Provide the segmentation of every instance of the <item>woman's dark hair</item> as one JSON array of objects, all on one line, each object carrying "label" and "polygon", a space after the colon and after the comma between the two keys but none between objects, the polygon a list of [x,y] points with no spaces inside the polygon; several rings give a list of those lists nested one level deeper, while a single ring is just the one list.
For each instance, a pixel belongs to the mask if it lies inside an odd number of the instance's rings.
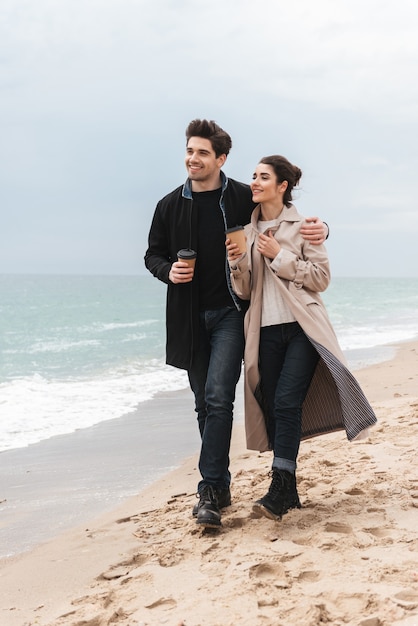
[{"label": "woman's dark hair", "polygon": [[228,155],[232,145],[231,136],[212,120],[204,120],[196,119],[191,121],[186,129],[187,143],[191,137],[199,137],[207,139],[210,141],[213,149],[217,158],[223,154]]},{"label": "woman's dark hair", "polygon": [[290,206],[292,198],[292,190],[299,182],[302,175],[300,168],[289,162],[285,157],[278,155],[273,155],[262,158],[259,163],[270,165],[273,169],[279,184],[287,180],[288,184],[283,197],[283,202],[288,207]]}]

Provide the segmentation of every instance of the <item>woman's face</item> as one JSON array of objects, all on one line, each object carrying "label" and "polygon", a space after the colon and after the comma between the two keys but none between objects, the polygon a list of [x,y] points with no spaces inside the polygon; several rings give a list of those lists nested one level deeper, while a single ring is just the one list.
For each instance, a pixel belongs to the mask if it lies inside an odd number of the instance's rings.
[{"label": "woman's face", "polygon": [[259,163],[256,168],[250,185],[252,192],[252,198],[255,203],[277,202],[282,202],[284,192],[287,187],[287,181],[283,181],[282,183],[278,183],[276,175],[272,166],[263,163]]}]

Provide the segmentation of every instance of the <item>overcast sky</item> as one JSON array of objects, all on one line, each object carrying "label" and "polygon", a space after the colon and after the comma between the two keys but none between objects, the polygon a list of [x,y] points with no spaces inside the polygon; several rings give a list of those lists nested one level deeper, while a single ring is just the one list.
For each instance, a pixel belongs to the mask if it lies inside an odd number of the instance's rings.
[{"label": "overcast sky", "polygon": [[418,276],[418,79],[418,4],[413,0],[386,3],[381,0],[295,0],[291,2],[234,0],[4,0],[0,3],[0,273],[82,273],[127,274],[145,273],[143,260],[151,218],[157,201],[184,181],[185,126],[196,116],[214,119],[233,136],[233,148],[224,169],[226,174],[248,183],[258,159],[268,154],[281,153],[303,169],[301,188],[294,201],[304,215],[318,215],[330,224],[331,234],[327,244],[334,276]]}]

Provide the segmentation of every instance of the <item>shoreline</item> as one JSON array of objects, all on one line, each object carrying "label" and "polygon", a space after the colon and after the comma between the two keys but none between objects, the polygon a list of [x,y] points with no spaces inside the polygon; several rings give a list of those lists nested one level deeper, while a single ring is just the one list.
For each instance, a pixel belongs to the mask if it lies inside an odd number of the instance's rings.
[{"label": "shoreline", "polygon": [[[129,497],[133,496],[181,464],[184,459],[193,453],[198,445],[198,432],[193,427],[195,418],[189,390],[162,393],[157,398],[141,403],[136,411],[115,419],[101,422],[88,428],[77,430],[70,434],[58,435],[23,448],[18,448],[0,453],[0,520],[0,559],[27,551],[67,530],[115,508]],[[160,446],[156,445],[160,428],[165,428],[166,436]],[[152,415],[152,422],[142,429],[141,418],[145,415]],[[190,420],[180,420],[185,407],[190,405]],[[178,437],[175,448],[168,445],[171,437]]]},{"label": "shoreline", "polygon": [[[418,340],[394,344],[395,358],[354,372],[379,418],[367,441],[349,444],[338,432],[301,443],[299,478],[303,509],[289,513],[280,523],[251,518],[251,501],[265,489],[271,458],[245,449],[243,425],[238,419],[234,424],[231,454],[233,504],[223,517],[224,527],[220,534],[202,536],[190,514],[198,478],[196,454],[187,457],[180,466],[105,512],[71,528],[31,550],[0,560],[0,622],[12,626],[103,626],[116,622],[122,626],[163,623],[188,626],[284,623],[321,624],[320,614],[329,615],[332,624],[418,624],[418,534],[415,529],[418,486],[415,444],[418,425]],[[179,399],[179,411],[191,402],[190,394]],[[416,621],[405,621],[411,614]]]},{"label": "shoreline", "polygon": [[[0,526],[0,560],[25,552],[67,530],[113,509],[186,461],[200,449],[192,392],[187,388],[158,394],[153,398],[139,404],[136,410],[120,417],[69,433],[51,437],[28,446],[0,452],[0,513],[2,522]],[[385,362],[395,356],[400,343],[350,351],[346,358],[351,360],[351,365],[367,363],[366,367]],[[238,384],[234,413],[234,423],[243,424],[243,377]],[[150,414],[155,425],[146,424],[146,438],[140,426],[141,417]],[[151,451],[160,427],[165,429],[165,438]],[[170,438],[176,441],[175,448],[169,445]],[[108,467],[110,458],[116,470]]]},{"label": "shoreline", "polygon": [[[97,427],[105,421],[111,421],[123,419],[129,415],[141,413],[142,406],[148,406],[150,402],[154,402],[170,394],[178,394],[190,392],[186,379],[184,380],[185,386],[167,391],[160,391],[150,398],[137,403],[135,408],[123,413],[116,417],[95,422],[89,425],[81,425],[70,431],[66,430],[52,434],[45,435],[43,432],[43,438],[13,447],[0,448],[0,456],[5,453],[31,449],[31,448],[51,439],[68,436],[70,437],[81,430],[87,430]],[[343,350],[349,368],[352,372],[393,358],[398,344],[404,343],[410,341],[415,341],[418,336],[401,341],[391,342],[364,348],[354,348]]]}]

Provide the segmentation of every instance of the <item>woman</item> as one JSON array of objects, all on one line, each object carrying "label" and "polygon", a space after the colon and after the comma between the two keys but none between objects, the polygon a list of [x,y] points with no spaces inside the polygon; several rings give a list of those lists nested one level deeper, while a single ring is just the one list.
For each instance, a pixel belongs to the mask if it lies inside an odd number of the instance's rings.
[{"label": "woman", "polygon": [[251,223],[246,226],[247,251],[243,256],[230,240],[226,242],[233,286],[239,298],[251,301],[245,320],[245,416],[247,448],[262,451],[272,449],[274,453],[270,487],[267,494],[254,504],[255,511],[273,519],[280,519],[290,508],[300,508],[295,476],[299,446],[302,439],[345,428],[349,441],[364,435],[367,428],[376,422],[376,418],[357,382],[349,371],[319,293],[327,288],[330,281],[329,261],[324,245],[313,245],[302,238],[298,230],[304,219],[291,202],[293,189],[301,177],[301,170],[282,156],[275,155],[261,159],[256,168],[251,185],[254,202],[258,203],[252,214]]}]

